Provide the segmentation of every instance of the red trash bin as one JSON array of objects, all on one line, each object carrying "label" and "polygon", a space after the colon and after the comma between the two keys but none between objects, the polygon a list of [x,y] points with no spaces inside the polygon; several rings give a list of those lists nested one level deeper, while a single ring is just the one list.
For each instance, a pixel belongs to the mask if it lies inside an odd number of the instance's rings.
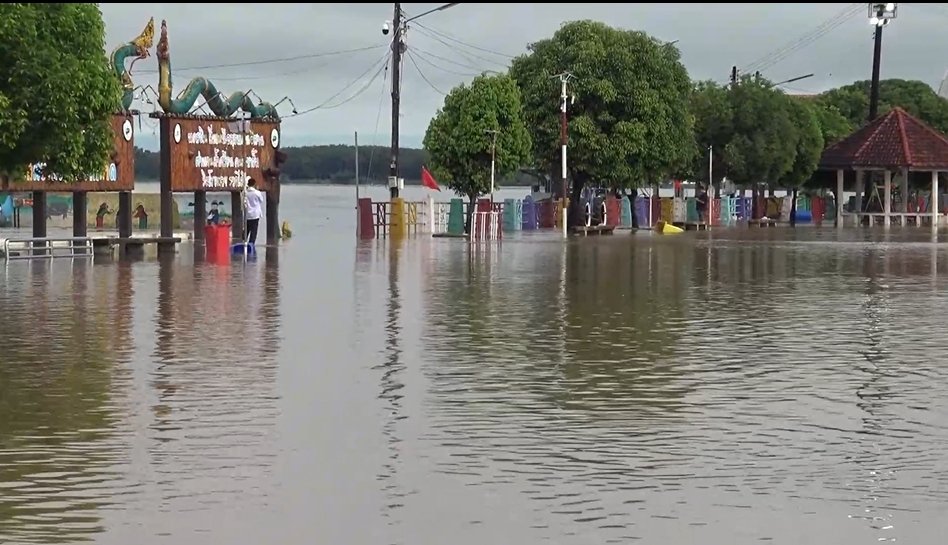
[{"label": "red trash bin", "polygon": [[230,232],[231,230],[229,225],[216,225],[212,224],[205,226],[205,240],[206,250],[208,254],[219,255],[229,255],[230,243]]}]

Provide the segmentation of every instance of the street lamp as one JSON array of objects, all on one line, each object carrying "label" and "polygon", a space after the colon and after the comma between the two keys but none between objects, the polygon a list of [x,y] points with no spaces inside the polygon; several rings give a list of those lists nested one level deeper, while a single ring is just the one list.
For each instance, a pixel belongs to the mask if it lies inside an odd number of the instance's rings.
[{"label": "street lamp", "polygon": [[874,26],[874,47],[869,109],[868,121],[872,121],[876,117],[878,109],[881,55],[882,35],[882,29],[893,19],[897,17],[897,3],[869,3],[868,6],[869,23]]},{"label": "street lamp", "polygon": [[491,206],[493,207],[494,202],[495,180],[495,162],[496,142],[499,131],[495,129],[488,129],[484,131],[491,136],[491,161],[490,184],[490,194]]},{"label": "street lamp", "polygon": [[394,3],[394,13],[392,22],[385,21],[382,27],[382,35],[393,34],[392,46],[392,87],[391,98],[392,109],[391,118],[391,157],[389,179],[390,194],[391,198],[397,198],[399,194],[399,117],[401,86],[401,63],[402,55],[406,49],[405,38],[407,31],[407,24],[429,14],[451,8],[460,3],[448,3],[422,13],[411,18],[405,19],[401,7],[401,3]]}]

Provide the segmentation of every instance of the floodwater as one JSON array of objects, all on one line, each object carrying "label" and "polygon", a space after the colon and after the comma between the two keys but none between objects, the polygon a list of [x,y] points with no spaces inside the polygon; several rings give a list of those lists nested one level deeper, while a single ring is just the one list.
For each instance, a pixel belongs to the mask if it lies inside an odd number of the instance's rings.
[{"label": "floodwater", "polygon": [[252,263],[198,264],[187,246],[168,262],[10,262],[0,276],[0,543],[207,544],[317,543],[434,545],[659,543],[735,545],[761,543],[856,545],[886,541],[939,545],[948,531],[948,347],[945,332],[948,244],[933,244],[928,229],[873,231],[800,228],[658,236],[644,233],[561,242],[555,234],[515,234],[499,244],[470,248],[462,241],[424,238],[356,243],[351,188],[287,186],[282,215],[292,223],[295,237]]}]

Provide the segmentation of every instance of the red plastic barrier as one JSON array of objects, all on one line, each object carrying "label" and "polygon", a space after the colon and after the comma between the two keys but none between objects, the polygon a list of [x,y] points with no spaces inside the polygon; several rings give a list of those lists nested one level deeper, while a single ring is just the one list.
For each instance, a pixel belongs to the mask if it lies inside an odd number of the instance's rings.
[{"label": "red plastic barrier", "polygon": [[621,211],[619,199],[612,195],[608,195],[605,200],[606,212],[606,225],[611,226],[619,226],[621,218]]},{"label": "red plastic barrier", "polygon": [[371,198],[360,198],[357,203],[358,209],[359,235],[361,239],[371,239],[375,238],[375,229],[373,213],[373,204]]},{"label": "red plastic barrier", "polygon": [[230,250],[230,239],[231,227],[228,225],[212,225],[205,225],[205,239],[206,253],[209,258],[214,258],[222,256],[229,256]]},{"label": "red plastic barrier", "polygon": [[815,196],[811,198],[811,214],[812,222],[817,226],[821,225],[824,219],[825,215],[826,203],[824,198],[820,196]]},{"label": "red plastic barrier", "polygon": [[539,228],[551,228],[555,227],[554,210],[554,204],[552,200],[547,199],[537,203],[538,221]]}]

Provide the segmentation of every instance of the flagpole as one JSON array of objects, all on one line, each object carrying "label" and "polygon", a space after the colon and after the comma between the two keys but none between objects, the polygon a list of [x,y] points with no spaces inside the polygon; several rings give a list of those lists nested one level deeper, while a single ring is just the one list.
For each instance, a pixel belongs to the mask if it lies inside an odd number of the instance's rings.
[{"label": "flagpole", "polygon": [[356,202],[357,238],[361,239],[361,212],[359,208],[360,190],[359,152],[358,133],[356,130],[354,134],[355,156],[355,184]]}]

